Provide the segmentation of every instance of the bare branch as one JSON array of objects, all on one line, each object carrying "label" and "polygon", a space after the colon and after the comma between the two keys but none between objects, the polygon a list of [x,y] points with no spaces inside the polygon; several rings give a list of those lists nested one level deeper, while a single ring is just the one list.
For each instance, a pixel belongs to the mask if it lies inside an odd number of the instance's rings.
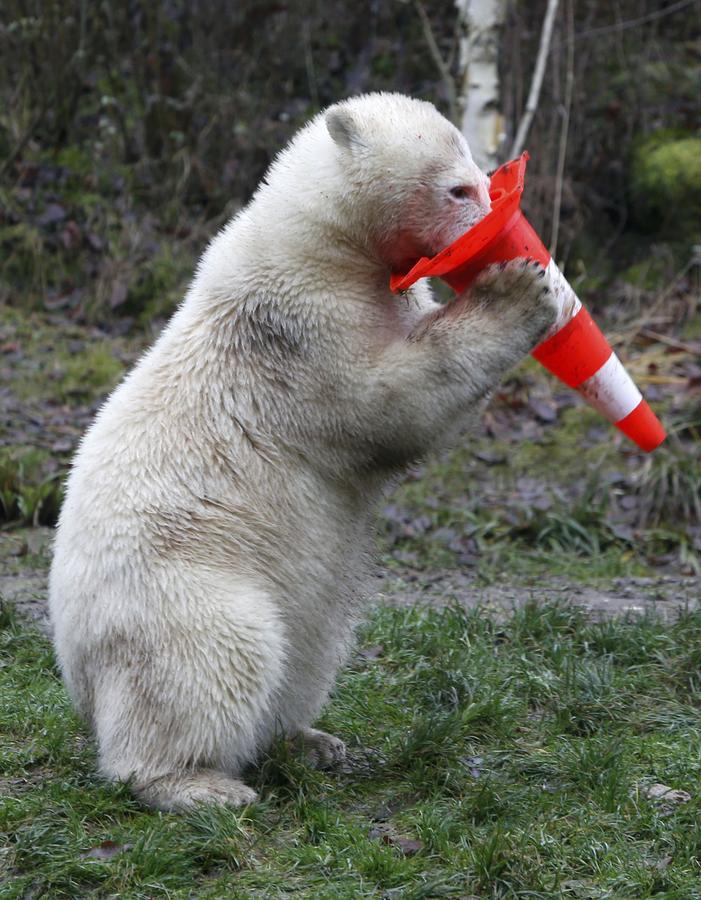
[{"label": "bare branch", "polygon": [[564,173],[574,81],[574,41],[572,37],[574,33],[574,17],[573,0],[567,0],[567,63],[564,104],[562,110],[562,119],[559,143],[555,189],[553,199],[552,227],[549,250],[552,257],[556,257],[559,230]]},{"label": "bare branch", "polygon": [[421,21],[424,36],[430,53],[441,75],[448,101],[449,109],[449,116],[452,122],[458,123],[458,110],[455,83],[448,64],[443,57],[434,35],[430,20],[420,0],[414,0],[414,6]]},{"label": "bare branch", "polygon": [[526,107],[511,149],[511,157],[516,157],[521,153],[537,108],[552,36],[554,22],[559,0],[549,0],[543,24],[537,58]]},{"label": "bare branch", "polygon": [[587,38],[626,30],[640,26],[649,22],[664,18],[685,8],[696,4],[699,0],[677,0],[679,1],[663,9],[657,10],[637,18],[622,21],[606,26],[599,26],[579,32],[567,37],[566,41],[577,41]]}]

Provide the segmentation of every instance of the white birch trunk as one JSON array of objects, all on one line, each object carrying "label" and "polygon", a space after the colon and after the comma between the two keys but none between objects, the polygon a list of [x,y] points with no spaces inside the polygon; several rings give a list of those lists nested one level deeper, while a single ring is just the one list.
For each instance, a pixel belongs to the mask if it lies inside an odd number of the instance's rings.
[{"label": "white birch trunk", "polygon": [[459,63],[461,78],[459,102],[461,107],[461,129],[469,144],[476,163],[484,170],[491,170],[500,164],[500,151],[505,137],[503,116],[500,109],[498,54],[501,34],[500,29],[504,22],[506,6],[505,0],[455,0],[460,24],[460,49]]}]

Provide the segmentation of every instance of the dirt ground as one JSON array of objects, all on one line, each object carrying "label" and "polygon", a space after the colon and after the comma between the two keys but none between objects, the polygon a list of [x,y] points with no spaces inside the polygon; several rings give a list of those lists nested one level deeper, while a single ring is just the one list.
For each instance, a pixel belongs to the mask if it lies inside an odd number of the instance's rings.
[{"label": "dirt ground", "polygon": [[[537,583],[519,583],[479,584],[473,573],[457,571],[415,571],[408,567],[404,571],[377,569],[369,606],[384,604],[395,606],[422,604],[441,606],[457,603],[466,607],[482,606],[491,612],[506,613],[531,599],[543,601],[563,600],[584,607],[596,617],[654,612],[664,618],[672,618],[677,611],[698,606],[701,595],[701,577],[666,574],[655,577],[620,577],[600,586],[578,584],[561,577],[539,579]],[[0,596],[10,602],[21,615],[45,633],[49,633],[47,609],[48,574],[52,528],[40,527],[2,536],[4,546],[0,555]]]}]

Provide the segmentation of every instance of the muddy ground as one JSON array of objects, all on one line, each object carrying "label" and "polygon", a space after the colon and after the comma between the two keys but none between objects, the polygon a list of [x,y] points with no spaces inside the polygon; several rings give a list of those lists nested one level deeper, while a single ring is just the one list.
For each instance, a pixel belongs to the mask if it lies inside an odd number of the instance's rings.
[{"label": "muddy ground", "polygon": [[[393,606],[420,604],[443,606],[455,603],[468,607],[482,606],[489,612],[505,613],[532,599],[543,601],[561,600],[587,608],[596,617],[615,615],[655,613],[669,619],[679,610],[697,606],[701,597],[701,577],[672,574],[653,576],[626,576],[613,579],[609,584],[589,585],[573,582],[562,576],[545,577],[538,584],[514,583],[479,584],[475,576],[457,571],[436,571],[428,573],[409,569],[389,572],[378,566],[369,605],[384,603]],[[0,596],[13,605],[21,615],[45,633],[50,632],[47,614],[47,588],[52,528],[38,527],[3,536],[3,547],[0,559]]]}]

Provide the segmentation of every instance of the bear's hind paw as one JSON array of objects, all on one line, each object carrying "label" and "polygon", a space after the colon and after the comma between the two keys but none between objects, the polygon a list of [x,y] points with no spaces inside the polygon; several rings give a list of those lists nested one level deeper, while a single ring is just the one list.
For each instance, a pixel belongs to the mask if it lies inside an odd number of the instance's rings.
[{"label": "bear's hind paw", "polygon": [[165,811],[184,811],[201,804],[234,807],[244,806],[257,800],[257,793],[241,781],[216,770],[201,769],[188,772],[168,774],[148,781],[141,781],[133,785],[134,793],[147,805]]}]

